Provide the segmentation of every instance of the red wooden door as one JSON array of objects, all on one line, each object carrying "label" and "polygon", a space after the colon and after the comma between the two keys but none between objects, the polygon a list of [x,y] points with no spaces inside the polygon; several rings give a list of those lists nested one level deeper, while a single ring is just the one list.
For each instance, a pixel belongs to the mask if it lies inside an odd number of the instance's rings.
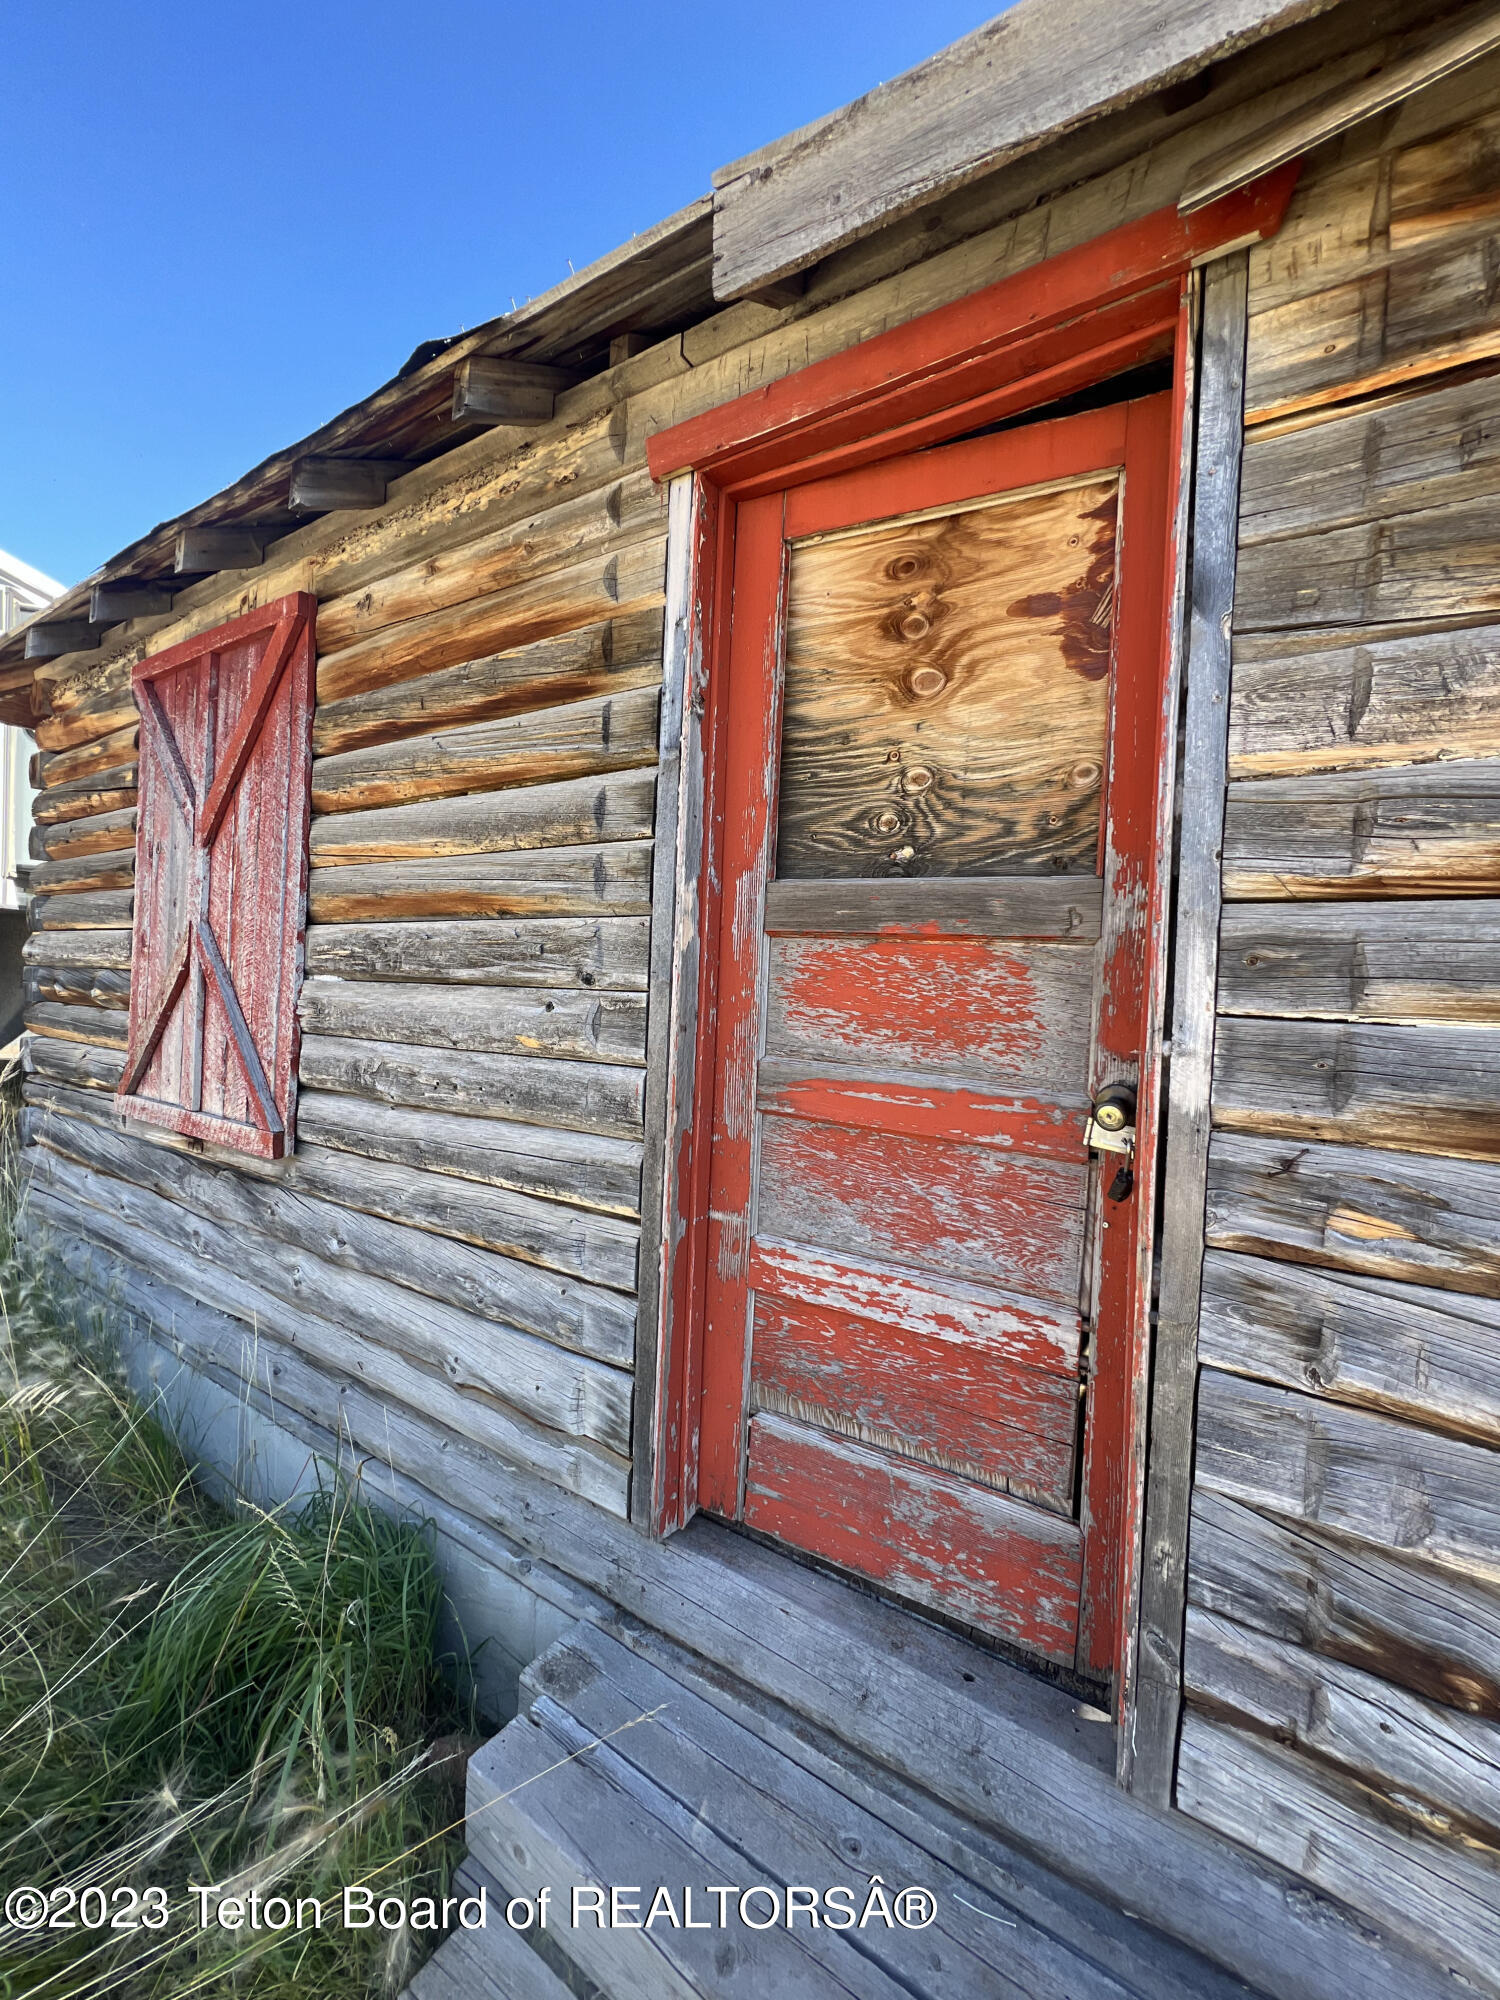
[{"label": "red wooden door", "polygon": [[1111,1668],[1140,1364],[1135,1200],[1103,1200],[1121,1160],[1094,1161],[1086,1142],[1093,1093],[1136,1076],[1140,1059],[1161,700],[1169,398],[1159,397],[927,451],[741,504],[736,527],[700,1487],[703,1504],[1055,1662],[1101,1676]]}]

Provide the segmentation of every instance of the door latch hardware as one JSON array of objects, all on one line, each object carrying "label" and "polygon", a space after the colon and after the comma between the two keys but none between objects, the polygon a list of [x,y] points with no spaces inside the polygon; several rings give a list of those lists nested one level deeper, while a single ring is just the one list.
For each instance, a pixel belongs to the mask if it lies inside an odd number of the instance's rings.
[{"label": "door latch hardware", "polygon": [[1116,1082],[1103,1087],[1095,1096],[1086,1135],[1086,1143],[1092,1152],[1120,1156],[1119,1164],[1105,1191],[1105,1199],[1113,1203],[1123,1201],[1132,1193],[1134,1181],[1132,1162],[1135,1145],[1136,1092],[1131,1085]]}]

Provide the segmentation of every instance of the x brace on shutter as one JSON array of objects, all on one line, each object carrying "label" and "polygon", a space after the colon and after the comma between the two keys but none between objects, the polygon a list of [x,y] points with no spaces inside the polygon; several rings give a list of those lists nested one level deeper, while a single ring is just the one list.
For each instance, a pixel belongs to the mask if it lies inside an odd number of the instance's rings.
[{"label": "x brace on shutter", "polygon": [[[204,773],[205,796],[200,800],[188,762],[151,677],[136,677],[143,738],[150,746],[172,805],[191,841],[192,857],[188,909],[172,947],[165,978],[139,1017],[119,1090],[121,1098],[138,1091],[189,979],[195,969],[211,984],[220,1002],[257,1125],[275,1140],[284,1136],[285,1125],[209,912],[212,851],[233,803],[306,615],[300,600],[290,598],[271,630],[246,692],[227,749],[216,765],[210,738]],[[217,681],[218,650],[205,648],[211,696]],[[196,1071],[201,1076],[202,1047],[195,1052]]]}]

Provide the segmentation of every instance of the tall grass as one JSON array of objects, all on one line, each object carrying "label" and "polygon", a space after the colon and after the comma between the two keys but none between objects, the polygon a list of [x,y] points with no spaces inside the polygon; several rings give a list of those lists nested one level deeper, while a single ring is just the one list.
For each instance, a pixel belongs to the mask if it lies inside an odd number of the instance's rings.
[{"label": "tall grass", "polygon": [[[0,2000],[175,2000],[189,1994],[328,1999],[397,1993],[435,1938],[406,1930],[345,1931],[338,1920],[342,1886],[366,1881],[387,1897],[445,1896],[460,1847],[462,1733],[474,1724],[451,1691],[436,1650],[441,1588],[423,1528],[370,1506],[355,1483],[338,1476],[296,1511],[214,1506],[157,1420],[132,1399],[101,1347],[102,1326],[66,1309],[40,1270],[12,1250],[0,1265],[0,1896],[20,1885],[101,1891],[111,1913],[129,1914],[129,1890],[165,1885],[171,1914],[166,1929],[25,1930],[0,1924]],[[201,1929],[189,1882],[320,1902],[324,1924],[286,1932]]]}]

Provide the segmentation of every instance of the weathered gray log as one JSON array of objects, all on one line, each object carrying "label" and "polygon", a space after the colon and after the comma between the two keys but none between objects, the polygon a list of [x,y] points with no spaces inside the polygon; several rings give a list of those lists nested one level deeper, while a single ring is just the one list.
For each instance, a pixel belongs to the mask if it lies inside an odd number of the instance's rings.
[{"label": "weathered gray log", "polygon": [[130,972],[92,967],[69,967],[42,963],[27,966],[24,976],[24,990],[29,1004],[52,1003],[67,1006],[81,1006],[113,1011],[124,1010],[129,1006]]},{"label": "weathered gray log", "polygon": [[[446,1379],[467,1396],[509,1406],[530,1420],[568,1437],[589,1439],[616,1451],[628,1444],[630,1381],[628,1374],[494,1319],[483,1318],[354,1267],[339,1265],[266,1235],[247,1235],[242,1227],[216,1221],[137,1184],[102,1175],[63,1159],[48,1147],[33,1162],[33,1185],[90,1206],[89,1231],[123,1254],[136,1231],[155,1236],[229,1279],[253,1269],[255,1285],[295,1311],[306,1311],[351,1330],[361,1341],[401,1355],[415,1366]],[[163,1161],[181,1161],[184,1156],[162,1151]],[[104,1230],[94,1216],[108,1216]]]},{"label": "weathered gray log", "polygon": [[33,929],[119,929],[130,925],[133,913],[133,889],[122,889],[85,893],[63,893],[35,896],[28,907],[28,917]]},{"label": "weathered gray log", "polygon": [[320,816],[313,821],[310,844],[312,867],[580,845],[651,837],[654,772],[641,770],[415,802],[407,805]]},{"label": "weathered gray log", "polygon": [[33,825],[34,854],[40,849],[41,855],[50,860],[60,860],[90,854],[133,849],[135,844],[136,813],[134,807],[88,815],[50,827]]},{"label": "weathered gray log", "polygon": [[23,948],[25,964],[72,968],[95,967],[129,970],[131,963],[132,932],[128,929],[91,929],[75,931],[51,931],[28,937]]},{"label": "weathered gray log", "polygon": [[1385,1683],[1407,1687],[1455,1710],[1500,1720],[1500,1588],[1441,1566],[1331,1536],[1312,1523],[1277,1520],[1200,1485],[1193,1499],[1190,1582],[1193,1603],[1321,1655],[1357,1666]]},{"label": "weathered gray log", "polygon": [[1215,1057],[1213,1106],[1215,1126],[1270,1135],[1328,1139],[1500,1161],[1500,1039],[1487,1028],[1373,1026],[1224,1016],[1220,1021]]},{"label": "weathered gray log", "polygon": [[127,1040],[127,1026],[124,1017],[114,1012],[107,1013],[93,1006],[43,1001],[25,1008],[25,1025],[35,1037],[71,1041],[124,1051]]},{"label": "weathered gray log", "polygon": [[95,584],[90,596],[89,623],[106,626],[142,617],[157,617],[171,612],[175,587],[160,580],[144,577],[127,577]]},{"label": "weathered gray log", "polygon": [[[1243,634],[1236,636],[1230,728],[1230,776],[1235,779],[1292,775],[1446,759],[1489,759],[1500,755],[1500,632],[1492,622],[1455,630],[1310,632],[1300,641]],[[1266,562],[1285,567],[1288,552],[1279,543],[1264,550]],[[1421,612],[1397,606],[1390,615],[1415,619]],[[1319,546],[1325,538],[1313,537],[1304,546]],[[1443,610],[1458,611],[1458,603],[1443,603]]]},{"label": "weathered gray log", "polygon": [[650,843],[618,841],[597,847],[531,850],[495,855],[441,856],[422,861],[359,864],[311,871],[308,914],[314,922],[342,923],[381,919],[429,922],[437,918],[466,916],[507,917],[646,913],[649,909]]},{"label": "weathered gray log", "polygon": [[1186,1683],[1200,1704],[1332,1765],[1404,1803],[1421,1801],[1424,1819],[1500,1848],[1500,1726],[1424,1700],[1362,1671],[1254,1631],[1196,1607],[1187,1614]]},{"label": "weathered gray log", "polygon": [[445,1050],[352,1039],[306,1036],[302,1043],[299,1075],[304,1085],[399,1104],[548,1125],[624,1138],[639,1138],[642,1120],[642,1073],[639,1069],[598,1063],[558,1062],[546,1058],[467,1053],[459,1057]]},{"label": "weathered gray log", "polygon": [[400,461],[310,455],[297,461],[292,468],[289,490],[289,504],[293,510],[321,511],[374,508],[384,505],[389,484],[410,468]]},{"label": "weathered gray log", "polygon": [[1374,1546],[1413,1553],[1489,1579],[1500,1579],[1500,1454],[1482,1445],[1458,1441],[1405,1423],[1204,1368],[1200,1382],[1196,1477],[1212,1490],[1293,1519],[1305,1519]]},{"label": "weathered gray log", "polygon": [[1226,807],[1224,892],[1237,898],[1411,896],[1494,894],[1500,887],[1500,761],[1477,761],[1236,782],[1229,786]]},{"label": "weathered gray log", "polygon": [[[320,756],[442,728],[467,724],[639,685],[650,685],[659,677],[662,622],[660,611],[646,610],[539,640],[514,650],[460,662],[416,678],[320,704],[314,719],[314,750]],[[319,611],[320,637],[334,607]]]},{"label": "weathered gray log", "polygon": [[136,801],[137,766],[133,760],[114,768],[84,777],[75,783],[58,786],[33,800],[32,817],[37,825],[59,824],[133,807]]},{"label": "weathered gray log", "polygon": [[1214,1138],[1210,1167],[1208,1238],[1218,1246],[1500,1298],[1500,1166],[1349,1147],[1221,1133]]},{"label": "weathered gray log", "polygon": [[85,618],[73,618],[32,625],[26,631],[23,644],[23,658],[28,661],[44,661],[58,658],[75,651],[98,649],[101,642],[102,632]]},{"label": "weathered gray log", "polygon": [[[289,1375],[336,1435],[341,1435],[340,1413],[352,1405],[360,1411],[365,1448],[375,1451],[382,1422],[430,1436],[437,1429],[436,1458],[462,1438],[507,1466],[524,1468],[546,1483],[576,1493],[610,1515],[624,1512],[627,1468],[614,1454],[529,1421],[507,1406],[453,1383],[442,1371],[421,1367],[361,1329],[352,1332],[340,1317],[326,1318],[300,1304],[294,1307],[241,1270],[227,1271],[103,1209],[38,1188],[31,1203],[31,1226],[66,1254],[71,1241],[95,1245],[242,1324],[242,1352],[224,1358],[232,1366],[259,1363],[273,1390]],[[286,1345],[285,1367],[270,1357],[280,1342]]]},{"label": "weathered gray log", "polygon": [[79,1119],[63,1122],[28,1111],[27,1133],[59,1156],[98,1173],[132,1183],[238,1233],[247,1244],[263,1237],[316,1255],[353,1272],[380,1277],[488,1320],[498,1321],[602,1361],[629,1363],[634,1324],[633,1308],[615,1292],[633,1286],[636,1230],[630,1223],[516,1193],[370,1160],[354,1171],[348,1155],[305,1144],[276,1170],[245,1174],[237,1165],[215,1164],[117,1125]]},{"label": "weathered gray log", "polygon": [[1500,1445],[1500,1342],[1495,1338],[1496,1308],[1489,1300],[1367,1278],[1333,1277],[1309,1268],[1214,1250],[1205,1259],[1199,1349],[1205,1363]]},{"label": "weathered gray log", "polygon": [[455,422],[477,422],[491,425],[531,427],[551,419],[557,394],[577,379],[571,372],[499,357],[478,356],[461,363],[455,374],[451,414]]},{"label": "weathered gray log", "polygon": [[581,989],[484,987],[336,979],[308,979],[302,990],[298,1013],[306,1032],[326,1036],[357,1037],[391,1043],[419,1043],[425,1047],[565,1058],[589,1062],[644,1063],[646,999],[636,994],[590,993]]},{"label": "weathered gray log", "polygon": [[1231,905],[1224,913],[1220,933],[1219,1007],[1229,1013],[1367,1021],[1500,1023],[1500,901],[1451,899],[1441,902]]},{"label": "weathered gray log", "polygon": [[174,571],[180,575],[259,566],[264,560],[264,537],[248,524],[188,527],[177,535],[174,552]]},{"label": "weathered gray log", "polygon": [[26,1051],[26,1067],[41,1077],[83,1090],[113,1093],[118,1089],[124,1068],[124,1056],[120,1051],[42,1036],[29,1039]]},{"label": "weathered gray log", "polygon": [[314,760],[312,800],[317,812],[334,812],[397,805],[420,799],[554,781],[607,771],[655,765],[658,691],[648,686],[616,696],[595,697],[563,706],[461,727]]},{"label": "weathered gray log", "polygon": [[1179,1768],[1178,1801],[1180,1808],[1382,1922],[1444,1966],[1467,1976],[1483,1993],[1500,1994],[1500,1857],[1436,1838],[1414,1818],[1397,1815],[1358,1785],[1321,1770],[1305,1757],[1190,1711],[1184,1722]]},{"label": "weathered gray log", "polygon": [[97,892],[127,888],[133,884],[135,877],[135,853],[133,845],[118,850],[41,863],[31,870],[29,882],[36,895],[72,892]]},{"label": "weathered gray log", "polygon": [[641,1141],[615,1138],[395,1105],[304,1089],[298,1103],[299,1142],[314,1142],[371,1160],[384,1160],[629,1217],[638,1215],[641,1168]]},{"label": "weathered gray log", "polygon": [[547,918],[513,921],[469,920],[418,925],[413,923],[313,924],[306,933],[307,973],[349,979],[404,979],[476,985],[578,987],[608,992],[636,992],[645,990],[649,919],[641,916],[597,918]]},{"label": "weathered gray log", "polygon": [[1160,1291],[1152,1373],[1138,1625],[1133,1674],[1133,1711],[1121,1736],[1120,1775],[1131,1791],[1163,1808],[1171,1803],[1180,1699],[1181,1655],[1197,1357],[1197,1332],[1215,1023],[1215,988],[1230,660],[1228,614],[1233,601],[1243,412],[1247,263],[1243,252],[1212,264],[1204,278],[1198,397],[1198,438],[1193,487],[1193,537],[1181,790],[1171,1060],[1166,1073],[1165,1176],[1162,1185]]}]

